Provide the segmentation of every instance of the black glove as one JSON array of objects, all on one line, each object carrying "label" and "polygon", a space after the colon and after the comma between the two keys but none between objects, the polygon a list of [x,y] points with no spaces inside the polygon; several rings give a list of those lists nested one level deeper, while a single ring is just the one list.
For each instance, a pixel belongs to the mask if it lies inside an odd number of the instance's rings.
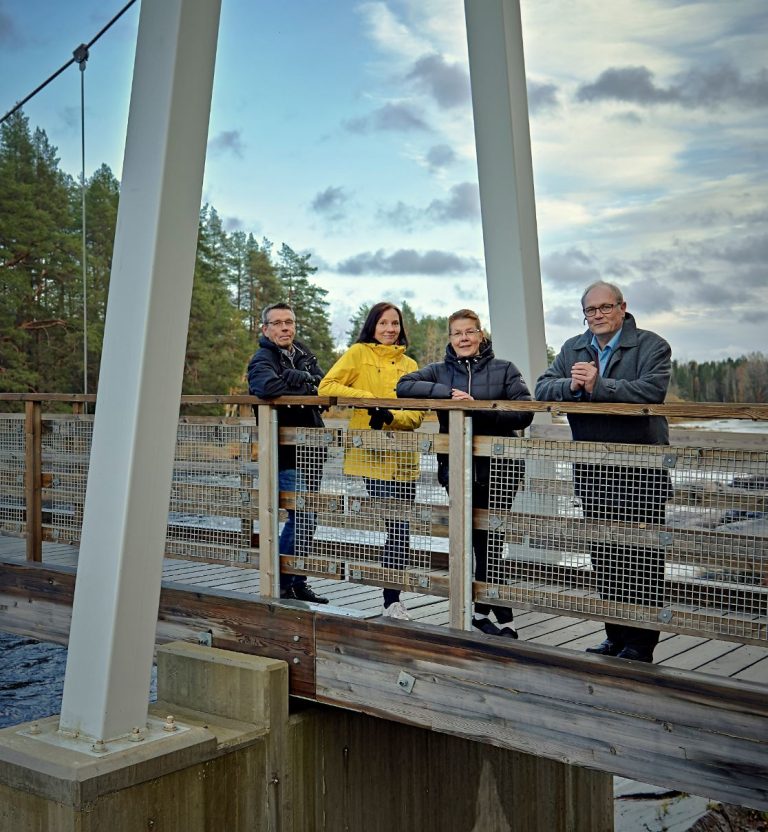
[{"label": "black glove", "polygon": [[312,376],[308,371],[291,368],[283,370],[282,377],[286,384],[290,387],[298,388],[307,385],[314,387],[314,380]]},{"label": "black glove", "polygon": [[391,411],[385,408],[369,408],[367,411],[370,417],[369,424],[371,429],[376,430],[381,430],[386,425],[390,425],[394,418],[394,416]]}]

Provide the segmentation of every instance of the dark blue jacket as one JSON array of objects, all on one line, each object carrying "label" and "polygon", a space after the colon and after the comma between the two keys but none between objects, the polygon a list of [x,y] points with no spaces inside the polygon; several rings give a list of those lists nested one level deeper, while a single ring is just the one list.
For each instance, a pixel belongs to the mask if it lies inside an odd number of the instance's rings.
[{"label": "dark blue jacket", "polygon": [[[298,341],[293,342],[294,354],[290,357],[274,343],[264,336],[260,336],[259,349],[250,360],[248,367],[249,394],[264,398],[272,398],[280,396],[308,396],[317,394],[317,387],[324,374],[318,365],[316,357],[308,348]],[[319,407],[307,406],[279,407],[278,424],[282,427],[324,427]],[[280,446],[278,453],[278,468],[283,469],[296,467],[296,455],[294,446]],[[290,368],[305,371],[311,376],[296,383],[290,383],[284,376],[284,372]]]},{"label": "dark blue jacket", "polygon": [[[450,343],[447,347],[444,361],[431,364],[402,377],[397,384],[397,396],[403,398],[423,398],[450,399],[453,387],[467,392],[477,400],[530,400],[530,393],[517,367],[509,361],[495,358],[491,344],[487,341],[482,345],[478,355],[468,358],[459,358]],[[494,436],[515,436],[516,432],[532,424],[533,412],[484,410],[471,412],[473,435]],[[475,464],[474,481],[487,483],[489,476],[489,462],[487,458],[478,458]],[[438,454],[438,477],[441,483],[446,484],[448,472],[447,458]],[[437,411],[441,434],[448,432],[449,412]]]}]

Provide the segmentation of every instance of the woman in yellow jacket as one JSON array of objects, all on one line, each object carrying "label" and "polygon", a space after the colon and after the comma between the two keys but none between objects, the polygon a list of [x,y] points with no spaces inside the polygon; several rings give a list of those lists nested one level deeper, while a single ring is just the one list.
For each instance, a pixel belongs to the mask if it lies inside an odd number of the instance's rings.
[{"label": "woman in yellow jacket", "polygon": [[[372,307],[355,342],[340,358],[321,381],[318,390],[318,395],[345,398],[396,398],[395,388],[402,375],[419,369],[417,363],[405,354],[408,342],[400,309],[390,303],[380,302]],[[375,499],[396,499],[411,502],[415,501],[415,487],[419,474],[419,456],[417,452],[377,450],[353,447],[346,450],[344,468],[345,475],[362,477],[369,496]],[[414,430],[422,423],[424,413],[418,410],[355,409],[349,423],[349,430]],[[382,556],[382,566],[403,569],[409,564],[410,527],[408,522],[386,518],[384,522],[387,535]],[[397,590],[384,589],[384,616],[407,620],[409,616]]]}]

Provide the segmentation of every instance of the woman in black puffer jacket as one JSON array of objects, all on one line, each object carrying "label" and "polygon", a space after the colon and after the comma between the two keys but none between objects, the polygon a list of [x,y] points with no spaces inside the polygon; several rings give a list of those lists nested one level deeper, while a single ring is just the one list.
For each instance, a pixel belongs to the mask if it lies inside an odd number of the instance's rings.
[{"label": "woman in black puffer jacket", "polygon": [[[517,367],[509,361],[495,358],[490,342],[484,336],[479,318],[471,309],[461,309],[449,317],[449,342],[444,360],[403,376],[397,384],[397,396],[403,398],[429,398],[463,400],[531,400],[530,393]],[[485,410],[471,412],[473,435],[512,436],[532,423],[533,413]],[[494,463],[494,499],[491,512],[498,514],[508,512],[524,472],[523,462],[499,457]],[[488,634],[517,638],[511,608],[475,603],[472,625]],[[473,507],[487,509],[490,504],[490,458],[481,457],[474,460],[472,497]],[[474,529],[472,534],[475,559],[475,580],[487,581],[490,534],[485,530]],[[448,456],[438,454],[438,479],[443,486],[448,488]],[[494,531],[492,558],[500,559],[504,546],[503,535]],[[441,433],[448,433],[448,411],[437,411]],[[489,615],[492,610],[498,623],[491,622]]]}]

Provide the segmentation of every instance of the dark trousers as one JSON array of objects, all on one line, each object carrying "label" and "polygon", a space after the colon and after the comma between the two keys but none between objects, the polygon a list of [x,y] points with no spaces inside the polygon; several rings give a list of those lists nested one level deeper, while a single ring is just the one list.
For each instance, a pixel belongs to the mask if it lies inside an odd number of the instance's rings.
[{"label": "dark trousers", "polygon": [[[665,524],[665,506],[672,493],[669,472],[665,469],[650,469],[634,466],[619,466],[574,464],[574,492],[580,498],[585,519],[607,522],[638,523],[657,526]],[[594,543],[589,548],[598,591],[604,600],[659,607],[663,602],[664,552],[656,547]],[[653,652],[661,634],[657,631],[620,624],[605,623],[606,637],[620,647],[630,646],[642,653]]]},{"label": "dark trousers", "polygon": [[[524,465],[520,460],[494,459],[492,464],[483,472],[488,476],[473,480],[472,489],[472,508],[490,509],[489,514],[503,514],[509,512],[524,474]],[[474,576],[476,581],[487,582],[489,557],[492,563],[500,559],[506,542],[504,532],[473,528],[472,539],[474,558]],[[512,622],[514,613],[508,607],[476,602],[473,607],[476,613],[487,616],[492,611],[500,624]],[[491,481],[494,486],[491,494]]]},{"label": "dark trousers", "polygon": [[[406,521],[385,517],[384,522],[386,538],[381,557],[381,565],[387,568],[402,569],[410,566],[410,523]],[[413,503],[415,499],[415,482],[411,481],[380,480],[364,477],[365,486],[369,496],[374,499],[394,499]],[[385,607],[400,599],[400,590],[390,589],[383,589]]]}]

